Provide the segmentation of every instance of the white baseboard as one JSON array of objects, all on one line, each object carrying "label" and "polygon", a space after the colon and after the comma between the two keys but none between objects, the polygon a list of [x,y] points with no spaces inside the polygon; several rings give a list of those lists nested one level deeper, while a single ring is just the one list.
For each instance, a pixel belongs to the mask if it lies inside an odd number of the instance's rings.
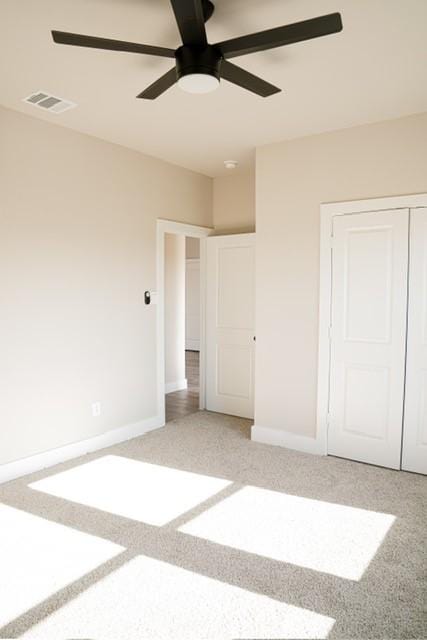
[{"label": "white baseboard", "polygon": [[185,348],[186,350],[195,351],[200,351],[200,340],[198,339],[193,339],[187,338],[186,341]]},{"label": "white baseboard", "polygon": [[90,452],[96,451],[142,435],[157,428],[164,426],[164,422],[160,416],[154,417],[111,430],[103,434],[58,448],[5,464],[0,465],[0,484],[52,466],[86,454]]},{"label": "white baseboard", "polygon": [[166,394],[187,389],[187,379],[183,379],[183,380],[174,381],[174,382],[165,383],[165,394]]},{"label": "white baseboard", "polygon": [[317,439],[299,435],[284,431],[255,425],[253,425],[251,431],[251,439],[256,442],[279,446],[310,454],[322,455],[325,453],[321,444]]}]

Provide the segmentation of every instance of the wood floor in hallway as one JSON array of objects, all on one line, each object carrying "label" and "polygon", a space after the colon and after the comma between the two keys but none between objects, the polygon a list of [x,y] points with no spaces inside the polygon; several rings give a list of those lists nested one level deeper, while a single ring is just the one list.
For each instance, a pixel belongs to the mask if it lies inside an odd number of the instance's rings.
[{"label": "wood floor in hallway", "polygon": [[166,394],[166,422],[186,416],[199,410],[199,352],[195,351],[186,351],[186,375],[188,386],[186,390],[178,391]]}]

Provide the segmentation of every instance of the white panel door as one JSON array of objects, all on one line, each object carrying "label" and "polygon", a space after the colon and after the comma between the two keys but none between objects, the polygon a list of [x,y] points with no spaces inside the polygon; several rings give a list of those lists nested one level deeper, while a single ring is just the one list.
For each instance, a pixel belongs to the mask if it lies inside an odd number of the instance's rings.
[{"label": "white panel door", "polygon": [[397,469],[400,468],[404,389],[407,295],[408,244],[409,210],[401,209],[388,211],[336,216],[333,223],[330,390],[328,441],[328,453],[342,457]]},{"label": "white panel door", "polygon": [[427,474],[427,208],[411,210],[410,237],[409,300],[408,305],[408,331],[406,377],[405,410],[403,442],[402,469]]},{"label": "white panel door", "polygon": [[249,418],[253,418],[254,404],[254,383],[255,323],[254,319],[255,305],[255,234],[240,234],[228,236],[207,237],[207,302],[206,325],[206,409],[214,411]]},{"label": "white panel door", "polygon": [[199,259],[186,259],[186,288],[185,292],[186,298],[186,333],[185,346],[186,350],[200,351],[200,263]]}]

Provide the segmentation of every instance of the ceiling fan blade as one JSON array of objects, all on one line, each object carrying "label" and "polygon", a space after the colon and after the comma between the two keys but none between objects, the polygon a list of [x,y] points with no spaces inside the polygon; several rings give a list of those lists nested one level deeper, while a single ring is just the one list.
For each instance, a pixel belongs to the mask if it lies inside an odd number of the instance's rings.
[{"label": "ceiling fan blade", "polygon": [[164,57],[175,58],[175,52],[173,49],[110,39],[52,30],[52,34],[53,40],[57,43],[62,44],[100,49],[145,54]]},{"label": "ceiling fan blade", "polygon": [[177,82],[177,76],[175,67],[174,67],[166,73],[153,83],[137,96],[137,98],[147,99],[152,100],[158,97],[173,85]]},{"label": "ceiling fan blade", "polygon": [[201,46],[205,46],[207,42],[204,13],[203,9],[202,0],[171,0],[171,4],[173,9],[180,33],[182,41],[184,45]]},{"label": "ceiling fan blade", "polygon": [[220,73],[221,77],[229,81],[262,97],[267,97],[272,95],[281,91],[281,89],[271,84],[241,68],[225,60],[221,61]]},{"label": "ceiling fan blade", "polygon": [[225,58],[229,58],[256,52],[299,42],[335,33],[341,31],[343,27],[340,13],[334,13],[284,26],[224,41],[216,44]]}]

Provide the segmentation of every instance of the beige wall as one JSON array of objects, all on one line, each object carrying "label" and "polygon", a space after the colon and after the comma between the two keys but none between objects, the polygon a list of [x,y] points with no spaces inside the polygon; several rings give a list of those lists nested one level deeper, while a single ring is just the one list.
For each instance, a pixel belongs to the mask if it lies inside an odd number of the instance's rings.
[{"label": "beige wall", "polygon": [[200,258],[200,242],[199,238],[191,237],[185,237],[186,249],[186,259],[196,259]]},{"label": "beige wall", "polygon": [[220,233],[251,232],[255,230],[255,174],[254,170],[244,170],[238,169],[223,176],[214,179],[213,184],[213,217],[216,233]]},{"label": "beige wall", "polygon": [[[212,200],[217,233],[253,230],[254,175],[249,172],[231,174],[214,180],[210,179],[132,151],[0,107],[0,287],[2,303],[0,318],[0,464],[103,433],[156,415],[155,334],[156,307],[143,305],[143,291],[156,289],[155,260],[156,218],[161,217],[207,226],[212,225]],[[310,436],[315,434],[318,310],[319,204],[325,202],[427,191],[427,113],[417,116],[300,139],[260,148],[257,153],[257,351],[256,424]],[[90,404],[100,401],[102,406],[101,416],[93,419]]]},{"label": "beige wall", "polygon": [[181,383],[186,378],[185,369],[185,255],[186,240],[185,236],[170,234],[165,234],[165,270],[164,274],[165,284],[165,384]]},{"label": "beige wall", "polygon": [[[0,286],[2,306],[0,317],[0,464],[104,433],[108,430],[152,417],[156,414],[156,307],[143,305],[143,291],[155,289],[156,218],[160,217],[211,226],[212,181],[208,178],[103,141],[8,110],[0,108]],[[101,417],[92,418],[91,402],[102,402]]]},{"label": "beige wall", "polygon": [[319,203],[423,192],[427,192],[427,113],[411,117],[304,138],[264,147],[257,150],[257,216],[257,279],[256,283],[257,337],[255,422],[259,426],[284,430],[303,435],[315,436],[317,378],[319,257]]}]

